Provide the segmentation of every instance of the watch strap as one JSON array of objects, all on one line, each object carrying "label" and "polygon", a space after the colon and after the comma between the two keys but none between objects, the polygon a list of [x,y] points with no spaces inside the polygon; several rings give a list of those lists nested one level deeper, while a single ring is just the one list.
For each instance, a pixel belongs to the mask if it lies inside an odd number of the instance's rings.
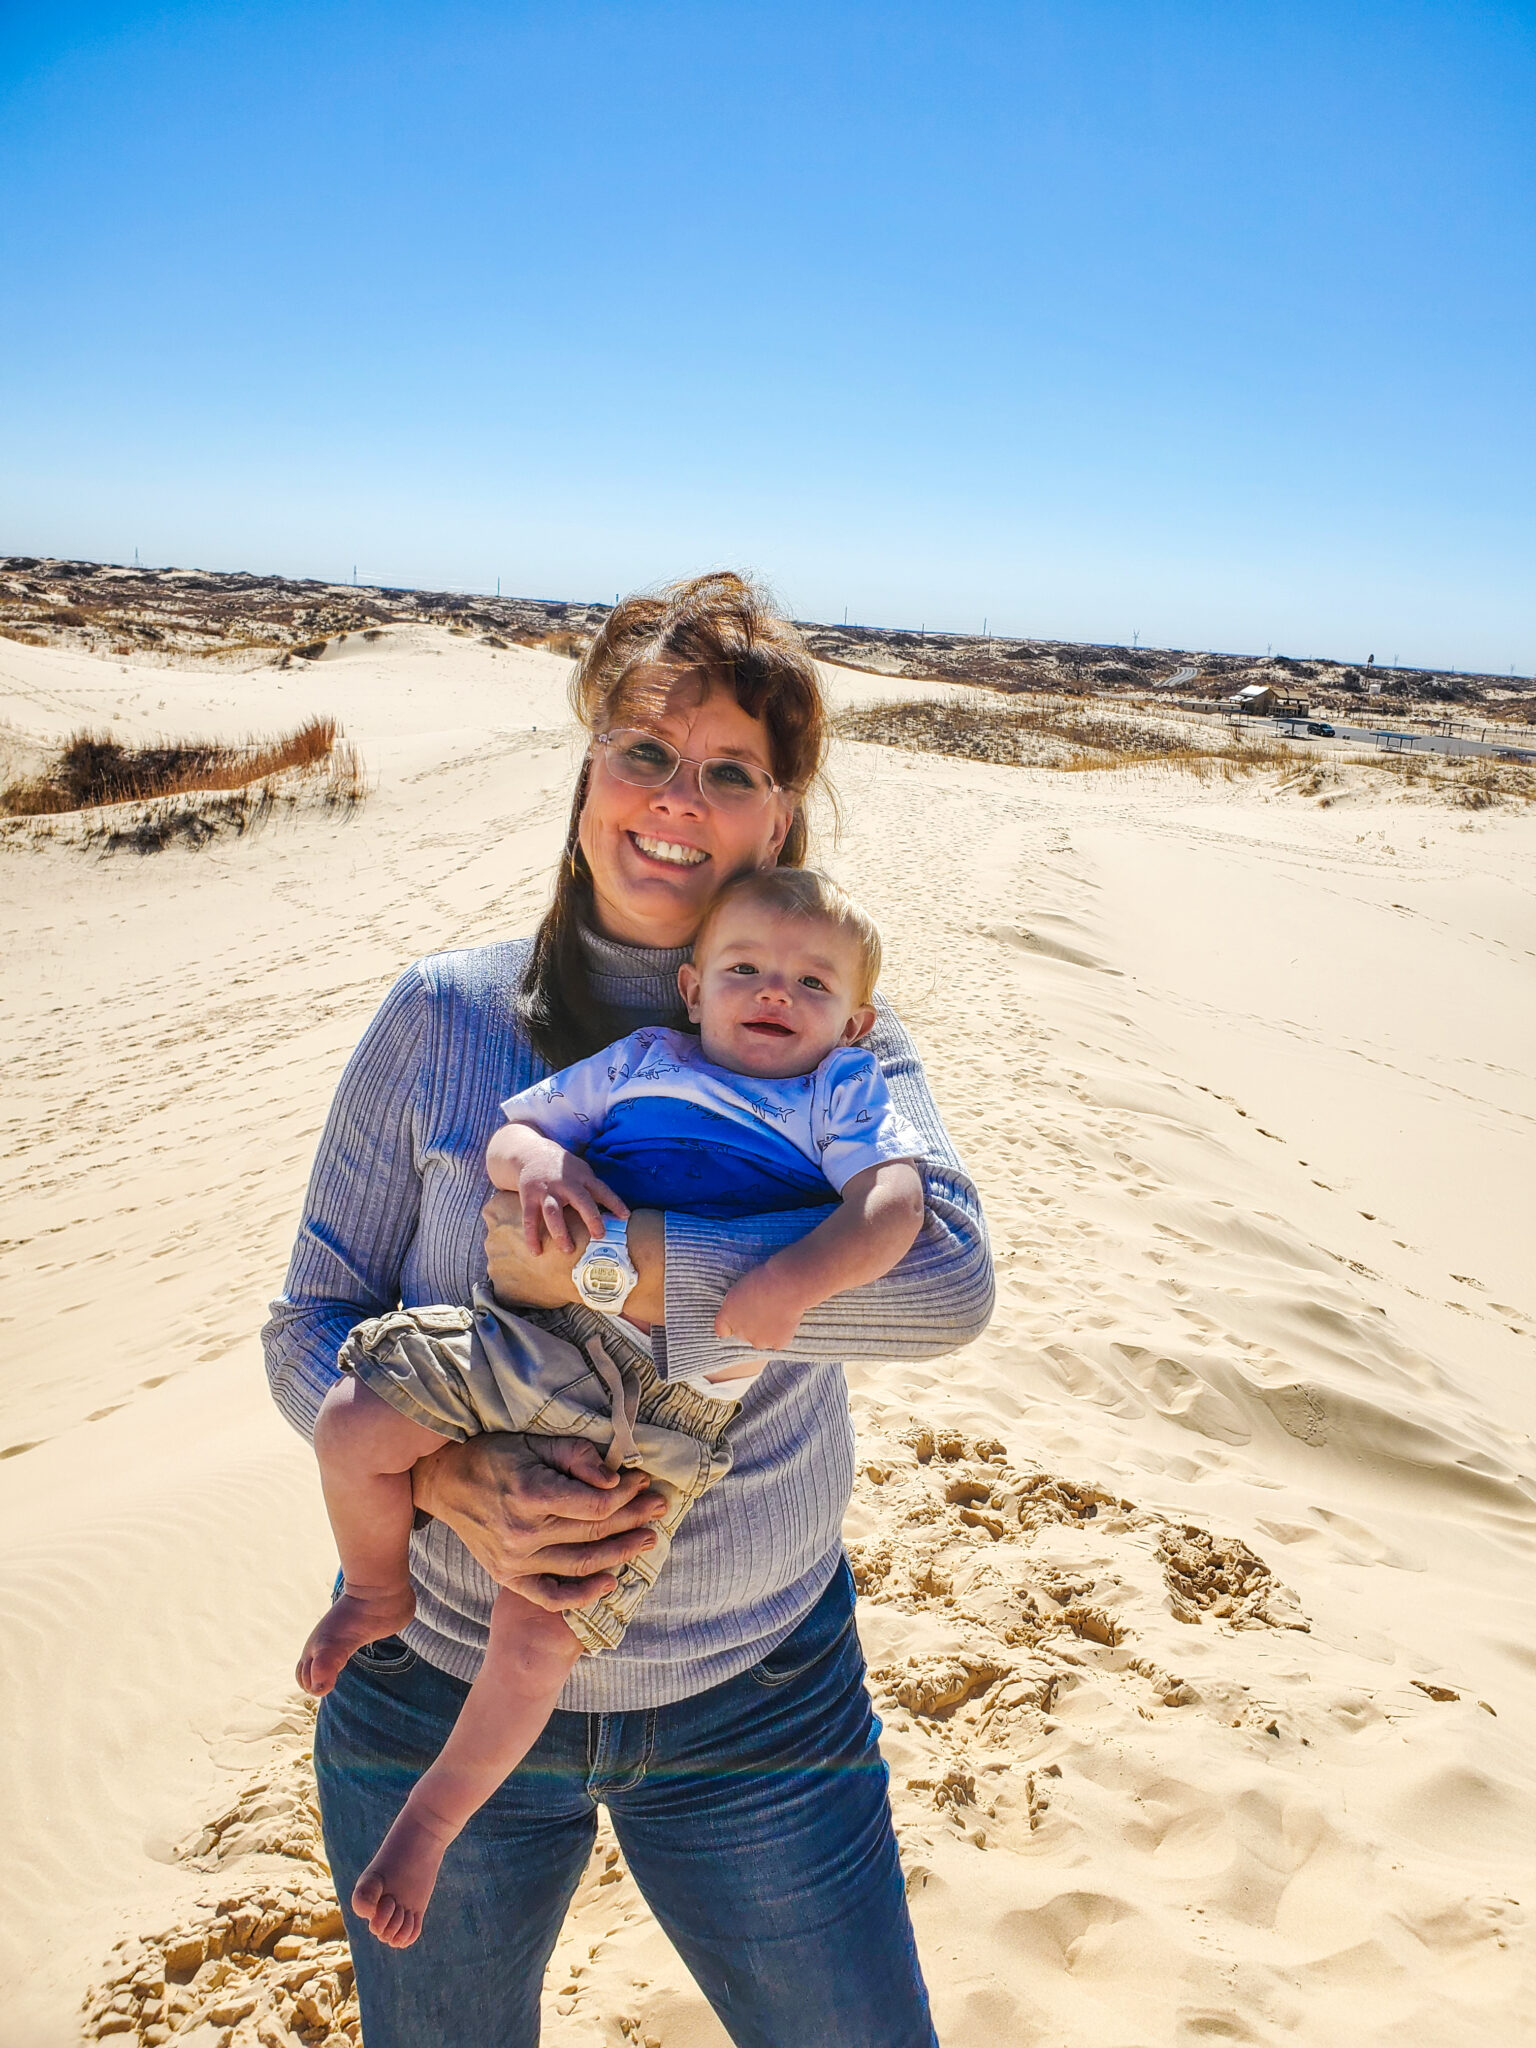
[{"label": "watch strap", "polygon": [[[639,1278],[628,1250],[626,1221],[604,1213],[602,1236],[592,1238],[576,1263],[574,1275],[578,1297],[588,1306],[609,1314],[620,1311]],[[587,1269],[600,1265],[619,1268],[625,1276],[621,1291],[614,1297],[606,1300],[588,1293],[585,1284]]]}]

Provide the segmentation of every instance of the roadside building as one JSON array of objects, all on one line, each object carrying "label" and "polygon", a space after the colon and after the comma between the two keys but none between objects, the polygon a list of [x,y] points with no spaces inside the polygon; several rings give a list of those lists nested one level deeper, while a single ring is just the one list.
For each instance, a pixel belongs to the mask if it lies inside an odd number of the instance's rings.
[{"label": "roadside building", "polygon": [[1225,708],[1260,716],[1271,714],[1275,707],[1276,693],[1271,685],[1254,684],[1245,687],[1224,700]]}]

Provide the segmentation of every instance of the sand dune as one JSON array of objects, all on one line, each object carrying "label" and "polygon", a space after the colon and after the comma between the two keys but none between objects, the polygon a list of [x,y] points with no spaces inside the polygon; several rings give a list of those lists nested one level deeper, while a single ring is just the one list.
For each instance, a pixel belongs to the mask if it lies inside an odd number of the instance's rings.
[{"label": "sand dune", "polygon": [[[888,978],[989,1204],[1001,1285],[993,1329],[954,1359],[851,1373],[862,1465],[848,1529],[920,1937],[944,2041],[1140,2048],[1207,2041],[1455,2048],[1532,2038],[1527,1917],[1536,1826],[1530,1414],[1535,820],[1197,786],[1166,777],[1069,776],[845,747],[836,765],[849,825],[828,862],[871,906],[887,933]],[[308,1720],[289,1673],[331,1565],[308,1457],[267,1406],[254,1334],[280,1274],[318,1124],[343,1057],[399,965],[422,950],[530,928],[561,836],[575,753],[562,716],[563,661],[406,627],[303,671],[211,677],[0,643],[0,720],[39,740],[88,721],[227,737],[333,711],[363,749],[377,792],[349,822],[299,815],[251,839],[102,861],[59,846],[0,848],[6,975],[5,1375],[0,1410],[8,1866],[0,1886],[0,2042],[50,2048],[81,2039],[81,1996],[103,1983],[90,2033],[150,2039],[169,1945],[177,2037],[202,2043],[346,2039],[347,1982],[304,1795]],[[547,1982],[549,2040],[686,2047],[724,2039],[603,1838]],[[828,671],[845,701],[892,693],[890,679]]]}]

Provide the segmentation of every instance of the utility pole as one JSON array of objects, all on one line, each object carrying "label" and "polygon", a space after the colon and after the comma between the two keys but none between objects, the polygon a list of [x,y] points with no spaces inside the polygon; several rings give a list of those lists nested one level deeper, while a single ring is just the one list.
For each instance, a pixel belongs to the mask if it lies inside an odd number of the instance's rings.
[{"label": "utility pole", "polygon": [[501,580],[499,575],[496,580],[496,595],[499,600],[501,593]]},{"label": "utility pole", "polygon": [[1139,650],[1139,629],[1133,630],[1133,651]]},{"label": "utility pole", "polygon": [[353,587],[357,587],[357,566],[355,563],[352,568],[352,581]]}]

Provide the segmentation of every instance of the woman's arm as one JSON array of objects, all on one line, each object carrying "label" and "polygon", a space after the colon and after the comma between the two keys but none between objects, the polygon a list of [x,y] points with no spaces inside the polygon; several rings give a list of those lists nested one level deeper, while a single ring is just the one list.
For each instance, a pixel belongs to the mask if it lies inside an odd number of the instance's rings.
[{"label": "woman's arm", "polygon": [[[878,1060],[895,1108],[923,1137],[926,1151],[917,1164],[923,1180],[925,1207],[923,1226],[911,1251],[883,1278],[838,1295],[808,1311],[782,1358],[810,1363],[876,1359],[922,1360],[957,1349],[986,1329],[995,1296],[990,1247],[975,1185],[960,1164],[934,1104],[913,1043],[888,1006],[877,1000],[878,1022],[863,1044]],[[716,1336],[715,1319],[727,1289],[743,1273],[804,1236],[834,1212],[828,1207],[717,1222],[668,1211],[663,1222],[657,1212],[637,1210],[629,1218],[629,1249],[641,1279],[626,1308],[640,1320],[665,1321],[656,1342],[670,1374],[705,1374],[740,1361],[753,1347]],[[546,1246],[537,1260],[526,1254],[516,1196],[498,1194],[487,1207],[488,1257],[492,1284],[503,1300],[555,1306],[575,1298],[570,1276],[574,1257]],[[578,1257],[587,1237],[578,1225],[571,1230]]]},{"label": "woman's arm", "polygon": [[337,1352],[353,1325],[398,1306],[400,1272],[418,1222],[420,1178],[415,1142],[417,1098],[425,1070],[430,1016],[428,989],[419,966],[402,975],[369,1025],[342,1075],[318,1149],[285,1286],[262,1333],[269,1382],[279,1410],[302,1435],[312,1436],[320,1405],[338,1379]]},{"label": "woman's arm", "polygon": [[[399,1306],[399,1279],[419,1218],[420,1166],[416,1141],[418,1093],[426,1082],[431,1054],[431,998],[419,965],[402,976],[367,1029],[343,1074],[320,1142],[287,1280],[263,1333],[268,1375],[277,1406],[297,1430],[311,1438],[321,1402],[339,1377],[336,1352],[355,1323]],[[412,1478],[417,1505],[452,1527],[492,1577],[553,1610],[588,1604],[612,1588],[614,1571],[655,1541],[643,1525],[666,1511],[664,1498],[647,1490],[644,1474],[611,1475],[582,1463],[583,1446],[558,1440],[491,1434],[448,1446],[421,1462]]]}]

